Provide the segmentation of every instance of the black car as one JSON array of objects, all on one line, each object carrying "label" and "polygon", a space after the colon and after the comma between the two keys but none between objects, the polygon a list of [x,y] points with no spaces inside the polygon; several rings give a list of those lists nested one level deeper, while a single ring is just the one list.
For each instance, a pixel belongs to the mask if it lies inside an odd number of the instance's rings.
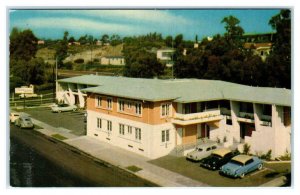
[{"label": "black car", "polygon": [[212,153],[209,157],[203,159],[201,162],[200,166],[203,167],[207,168],[211,170],[219,170],[221,167],[222,166],[230,161],[232,157],[233,157],[238,154],[237,153],[225,148],[219,148],[221,149],[217,149],[214,151]]}]

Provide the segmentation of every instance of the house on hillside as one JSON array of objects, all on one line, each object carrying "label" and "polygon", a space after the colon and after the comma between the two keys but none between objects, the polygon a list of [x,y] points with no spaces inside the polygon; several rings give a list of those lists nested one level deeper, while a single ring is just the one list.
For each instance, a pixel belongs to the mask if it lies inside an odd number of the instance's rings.
[{"label": "house on hillside", "polygon": [[40,45],[44,45],[45,43],[45,41],[43,40],[38,40],[37,44]]},{"label": "house on hillside", "polygon": [[244,46],[245,49],[252,50],[254,54],[255,55],[256,55],[260,56],[263,61],[265,61],[267,57],[270,53],[272,47],[272,43],[245,43]]},{"label": "house on hillside", "polygon": [[63,79],[58,81],[57,93],[57,99],[69,104],[79,104],[87,107],[87,135],[99,140],[152,159],[158,158],[168,154],[183,155],[198,144],[209,140],[219,142],[225,147],[236,147],[241,149],[246,143],[250,145],[250,153],[255,154],[265,154],[272,149],[272,158],[283,155],[287,152],[291,152],[291,91],[283,88],[254,87],[216,80],[182,79],[169,80],[132,78],[89,75]]}]

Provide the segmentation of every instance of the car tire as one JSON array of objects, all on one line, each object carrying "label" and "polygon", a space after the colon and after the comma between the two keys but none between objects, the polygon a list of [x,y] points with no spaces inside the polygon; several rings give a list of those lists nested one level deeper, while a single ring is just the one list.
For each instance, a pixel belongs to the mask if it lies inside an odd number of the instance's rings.
[{"label": "car tire", "polygon": [[258,170],[261,170],[263,167],[263,165],[261,164],[258,165]]},{"label": "car tire", "polygon": [[241,180],[242,179],[245,177],[245,173],[242,173],[240,176]]}]

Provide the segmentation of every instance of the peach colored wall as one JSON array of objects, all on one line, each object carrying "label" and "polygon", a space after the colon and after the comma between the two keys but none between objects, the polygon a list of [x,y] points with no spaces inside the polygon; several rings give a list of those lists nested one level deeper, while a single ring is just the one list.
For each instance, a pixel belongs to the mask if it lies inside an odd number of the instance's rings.
[{"label": "peach colored wall", "polygon": [[182,140],[182,144],[195,143],[196,143],[197,135],[197,125],[189,125],[184,127],[184,132]]},{"label": "peach colored wall", "polygon": [[[169,101],[159,102],[147,102],[149,101],[144,102],[137,100],[130,100],[123,98],[120,99],[125,100],[124,108],[124,112],[122,112],[118,111],[118,98],[109,96],[102,95],[98,94],[102,97],[101,105],[102,105],[101,109],[96,107],[96,102],[95,98],[97,95],[93,94],[89,94],[87,100],[87,109],[90,110],[107,114],[112,114],[110,115],[126,119],[145,123],[154,125],[159,124],[170,122],[171,118],[172,117],[161,117],[161,112],[160,107],[162,103],[168,102]],[[142,115],[140,116],[135,114],[135,106],[134,102],[138,102],[142,103]],[[112,108],[113,106],[112,110],[108,110],[107,107],[107,97],[109,97],[113,99]],[[132,101],[131,109],[128,108],[127,105],[126,101]],[[169,109],[172,110],[173,112],[173,109]]]}]

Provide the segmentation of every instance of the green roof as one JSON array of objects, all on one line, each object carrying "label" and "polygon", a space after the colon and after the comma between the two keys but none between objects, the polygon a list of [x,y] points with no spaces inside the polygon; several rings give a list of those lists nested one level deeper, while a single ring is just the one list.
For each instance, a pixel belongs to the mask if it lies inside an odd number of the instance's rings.
[{"label": "green roof", "polygon": [[171,80],[149,79],[104,76],[90,75],[84,75],[60,80],[57,82],[76,83],[96,86],[83,89],[81,91],[103,94],[134,99],[138,99],[148,101],[153,101],[172,100],[183,103],[204,101],[219,100],[223,99],[247,102],[272,104],[287,106],[291,106],[291,90],[282,88],[256,87],[249,86],[222,81],[214,80],[190,79],[177,79]]}]

